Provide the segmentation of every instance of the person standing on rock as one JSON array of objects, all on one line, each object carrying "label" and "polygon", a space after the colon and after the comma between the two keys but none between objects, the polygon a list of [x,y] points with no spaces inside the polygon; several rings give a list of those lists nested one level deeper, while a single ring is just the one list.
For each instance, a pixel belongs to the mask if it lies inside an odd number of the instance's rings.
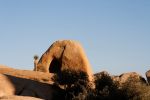
[{"label": "person standing on rock", "polygon": [[38,71],[37,70],[38,58],[39,58],[38,55],[35,55],[34,58],[34,71]]}]

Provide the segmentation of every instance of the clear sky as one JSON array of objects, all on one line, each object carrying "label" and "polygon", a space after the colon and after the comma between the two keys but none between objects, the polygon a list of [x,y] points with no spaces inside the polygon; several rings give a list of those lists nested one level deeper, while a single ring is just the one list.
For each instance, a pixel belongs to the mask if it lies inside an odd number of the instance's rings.
[{"label": "clear sky", "polygon": [[120,74],[124,72],[128,72],[135,71],[143,75],[150,67],[150,0],[0,0],[0,64],[9,66],[20,69],[33,69],[33,56],[37,53],[40,57],[52,43],[57,40],[61,39],[71,39],[79,41],[83,46],[91,64],[93,71],[97,72],[105,70],[112,74]]}]

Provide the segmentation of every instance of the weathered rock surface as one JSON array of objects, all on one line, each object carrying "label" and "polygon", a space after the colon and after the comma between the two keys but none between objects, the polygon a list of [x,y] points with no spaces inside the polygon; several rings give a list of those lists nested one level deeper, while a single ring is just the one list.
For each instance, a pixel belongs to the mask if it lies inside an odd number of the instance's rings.
[{"label": "weathered rock surface", "polygon": [[15,92],[15,88],[13,84],[11,83],[9,78],[5,75],[0,74],[0,97],[10,95],[14,95],[16,91]]},{"label": "weathered rock surface", "polygon": [[112,79],[115,81],[119,82],[120,86],[121,85],[126,82],[130,79],[130,80],[140,82],[146,84],[147,84],[146,80],[140,75],[138,73],[134,72],[130,72],[128,73],[124,73],[119,76],[112,76]]},{"label": "weathered rock surface", "polygon": [[[121,86],[125,83],[130,81],[134,81],[144,83],[142,84],[147,84],[146,80],[140,75],[138,73],[134,72],[132,72],[124,73],[118,76],[114,76],[108,75],[110,74],[106,71],[104,71],[94,74],[95,78],[102,79],[100,78],[110,76],[110,78],[111,78],[113,82],[117,82],[119,86]],[[98,79],[94,79],[96,80]]]},{"label": "weathered rock surface", "polygon": [[54,73],[59,73],[65,70],[78,71],[84,72],[89,76],[89,80],[92,80],[92,71],[90,65],[86,56],[82,47],[78,42],[70,40],[64,40],[62,41],[57,41],[53,43],[50,47],[42,56],[39,61],[37,65],[37,69],[38,71]]},{"label": "weathered rock surface", "polygon": [[27,79],[33,80],[46,83],[52,84],[53,82],[51,79],[53,75],[52,73],[46,73],[33,71],[25,70],[14,69],[9,67],[0,66],[0,73],[3,74],[14,76]]},{"label": "weathered rock surface", "polygon": [[[52,82],[51,77],[52,75],[50,73],[36,72],[35,71],[19,70],[7,67],[0,67],[0,96],[1,98],[5,96],[5,98],[6,100],[6,97],[11,96],[17,95],[21,96],[25,96],[36,97],[46,100],[54,100],[63,99],[64,90],[63,90],[58,87],[53,85],[53,80]],[[13,98],[9,100],[25,100],[24,98],[20,97],[13,97]],[[20,99],[15,99],[17,98],[22,98]],[[28,100],[27,98],[26,100]]]},{"label": "weathered rock surface", "polygon": [[4,75],[0,74],[0,97],[11,95],[15,95],[26,96],[36,97],[41,98],[47,100],[52,100],[56,99],[56,100],[63,95],[63,90],[58,87],[57,87],[53,85],[48,84],[35,81],[27,79],[15,77],[16,76]]},{"label": "weathered rock surface", "polygon": [[0,68],[11,68],[9,67],[4,65],[0,65]]},{"label": "weathered rock surface", "polygon": [[5,97],[0,97],[0,100],[45,100],[43,99],[37,98],[25,96],[3,96]]}]

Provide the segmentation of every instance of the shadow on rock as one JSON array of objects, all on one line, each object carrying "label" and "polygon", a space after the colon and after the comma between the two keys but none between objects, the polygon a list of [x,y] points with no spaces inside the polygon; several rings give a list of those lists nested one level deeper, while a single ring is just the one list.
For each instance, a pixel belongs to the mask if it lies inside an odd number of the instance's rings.
[{"label": "shadow on rock", "polygon": [[[35,81],[28,79],[20,78],[8,75],[2,75],[1,73],[0,82],[1,88],[0,90],[4,90],[5,91],[0,91],[1,92],[6,95],[8,94],[6,93],[9,93],[8,95],[13,95],[26,96],[30,96],[39,98],[47,100],[58,100],[63,99],[64,93],[65,93],[64,90],[63,90],[58,87],[57,86],[48,84]],[[7,88],[8,89],[3,89],[3,88]],[[11,93],[9,92],[13,92]],[[10,89],[11,88],[13,89]]]}]

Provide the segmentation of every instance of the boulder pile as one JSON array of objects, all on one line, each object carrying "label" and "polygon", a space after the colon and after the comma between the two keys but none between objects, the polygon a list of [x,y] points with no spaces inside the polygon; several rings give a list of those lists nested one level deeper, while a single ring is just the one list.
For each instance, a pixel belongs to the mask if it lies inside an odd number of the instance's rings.
[{"label": "boulder pile", "polygon": [[[107,72],[105,71],[97,73],[93,75],[90,64],[82,47],[79,42],[71,40],[64,40],[60,41],[57,41],[52,44],[43,54],[40,59],[35,61],[34,64],[34,71],[24,70],[15,69],[7,66],[0,65],[0,100],[70,100],[73,98],[79,99],[84,98],[83,100],[85,99],[92,98],[91,100],[96,100],[102,98],[106,98],[106,94],[107,95],[111,96],[116,95],[114,91],[110,91],[113,90],[111,89],[119,91],[121,89],[117,87],[121,87],[126,83],[130,83],[132,81],[143,83],[145,87],[148,85],[146,80],[140,75],[136,72],[124,73],[118,76],[112,76]],[[149,84],[150,82],[150,71],[147,71],[146,74]],[[116,93],[120,93],[121,92],[116,92]],[[117,83],[117,85],[115,84],[113,83]],[[59,84],[62,83],[64,84]]]}]

